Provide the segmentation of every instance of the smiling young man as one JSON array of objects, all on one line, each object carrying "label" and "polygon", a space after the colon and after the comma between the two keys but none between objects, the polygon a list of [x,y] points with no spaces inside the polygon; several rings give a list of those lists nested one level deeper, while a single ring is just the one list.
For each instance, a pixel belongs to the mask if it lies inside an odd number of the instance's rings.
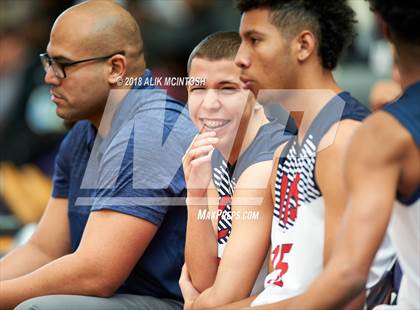
[{"label": "smiling young man", "polygon": [[[271,179],[271,203],[274,207],[271,236],[271,262],[274,270],[266,277],[264,291],[257,296],[223,307],[224,309],[250,306],[268,309],[285,306],[295,297],[304,292],[312,280],[320,273],[330,257],[332,242],[340,225],[345,206],[347,192],[343,175],[345,157],[350,139],[362,121],[368,115],[369,111],[347,92],[342,91],[335,81],[332,73],[344,48],[350,43],[353,36],[354,13],[344,1],[276,0],[238,0],[238,7],[242,13],[240,32],[242,40],[235,62],[241,69],[241,79],[258,97],[263,103],[267,100],[280,102],[292,115],[299,127],[297,136],[276,151],[274,168]],[[375,265],[368,288],[377,282],[392,261],[394,253],[386,244],[384,250],[379,256],[379,264]]]},{"label": "smiling young man", "polygon": [[[188,193],[188,217],[186,247],[186,263],[180,283],[185,301],[185,309],[195,309],[208,308],[239,300],[262,290],[262,282],[267,266],[263,263],[268,251],[272,212],[272,208],[269,204],[263,208],[261,204],[267,185],[272,166],[272,159],[275,149],[290,137],[290,133],[277,121],[268,121],[261,106],[250,91],[243,89],[244,85],[240,80],[240,70],[233,61],[241,41],[237,32],[219,32],[206,37],[191,53],[188,64],[189,77],[205,79],[205,84],[190,86],[188,90],[188,103],[191,119],[200,131],[185,158],[184,169]],[[255,282],[260,271],[260,281]]]},{"label": "smiling young man", "polygon": [[131,88],[120,83],[128,78],[151,78],[151,73],[145,66],[140,30],[132,15],[112,1],[89,1],[69,8],[58,17],[52,29],[46,53],[40,56],[46,72],[45,81],[51,88],[52,101],[57,105],[57,115],[68,121],[77,122],[63,141],[56,159],[52,196],[35,233],[26,244],[5,256],[0,263],[1,277],[0,309],[7,309],[48,309],[182,309],[182,296],[178,284],[183,260],[186,220],[185,204],[180,207],[170,207],[172,198],[185,199],[185,183],[182,172],[182,157],[196,132],[183,104],[174,100],[158,89],[137,85]]}]

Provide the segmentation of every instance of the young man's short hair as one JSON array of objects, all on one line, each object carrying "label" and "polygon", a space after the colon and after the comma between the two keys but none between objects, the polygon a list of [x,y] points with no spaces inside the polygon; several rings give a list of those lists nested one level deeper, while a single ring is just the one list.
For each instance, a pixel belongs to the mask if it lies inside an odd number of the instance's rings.
[{"label": "young man's short hair", "polygon": [[217,32],[208,36],[204,39],[194,48],[189,57],[187,65],[187,72],[189,73],[191,65],[192,60],[195,58],[200,58],[212,61],[226,59],[233,60],[238,52],[241,42],[241,38],[237,32]]},{"label": "young man's short hair", "polygon": [[352,43],[354,36],[355,13],[345,0],[237,0],[237,7],[243,13],[254,9],[265,8],[269,10],[272,24],[282,31],[282,35],[289,35],[289,38],[297,34],[304,29],[310,30],[315,36],[318,42],[318,54],[320,58],[322,66],[326,69],[331,70],[335,68],[340,57],[344,49]]},{"label": "young man's short hair", "polygon": [[420,46],[420,1],[392,0],[369,0],[372,10],[378,13],[388,25],[392,34],[397,40],[401,40],[413,45]]}]

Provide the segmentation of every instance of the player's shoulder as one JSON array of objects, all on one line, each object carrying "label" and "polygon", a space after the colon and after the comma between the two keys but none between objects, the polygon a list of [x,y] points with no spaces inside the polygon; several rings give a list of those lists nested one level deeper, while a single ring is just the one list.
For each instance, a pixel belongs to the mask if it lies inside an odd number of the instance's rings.
[{"label": "player's shoulder", "polygon": [[272,166],[272,160],[264,160],[266,161],[262,161],[254,163],[245,169],[243,173],[241,175],[239,180],[248,179],[250,180],[247,182],[254,182],[257,177],[259,176],[266,175],[270,174]]},{"label": "player's shoulder", "polygon": [[360,124],[370,113],[369,109],[361,103],[348,92],[347,91],[343,91],[329,101],[320,112],[310,127],[311,135],[314,139],[315,144],[317,144],[317,151],[319,152],[327,148],[333,147],[340,148],[340,147],[345,148],[349,140],[349,138],[360,125]]},{"label": "player's shoulder", "polygon": [[408,143],[412,142],[411,136],[409,131],[395,118],[390,114],[384,111],[379,111],[370,116],[366,120],[361,127],[358,133],[357,137],[363,139],[370,139],[377,143],[385,143],[389,145],[394,145],[402,147]]},{"label": "player's shoulder", "polygon": [[[350,142],[352,138],[361,125],[361,121],[352,119],[344,119],[332,125],[326,133],[321,139],[317,151],[320,156],[330,153],[335,156],[339,153],[344,153],[347,149]],[[322,152],[325,150],[329,150],[331,152]]]},{"label": "player's shoulder", "polygon": [[384,159],[384,160],[397,158],[404,155],[413,143],[412,137],[407,129],[396,119],[389,113],[382,111],[378,111],[368,117],[356,132],[352,140],[350,148],[350,154],[354,156],[355,159],[360,158],[360,159],[373,157],[376,160]]}]

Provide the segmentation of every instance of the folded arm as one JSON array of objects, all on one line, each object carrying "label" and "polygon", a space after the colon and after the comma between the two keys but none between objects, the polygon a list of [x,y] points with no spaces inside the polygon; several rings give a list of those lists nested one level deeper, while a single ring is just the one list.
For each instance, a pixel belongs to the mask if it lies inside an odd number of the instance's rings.
[{"label": "folded arm", "polygon": [[31,272],[59,257],[69,253],[70,251],[70,244],[67,211],[68,207],[68,203],[67,199],[59,198],[50,198],[50,199],[41,219],[34,233],[27,243],[11,251],[10,253],[0,260],[0,279],[1,281],[21,276]]},{"label": "folded arm", "polygon": [[79,247],[74,253],[63,256],[26,275],[9,280],[0,282],[2,292],[0,299],[0,303],[6,309],[12,308],[24,300],[37,296],[55,294],[69,294],[86,295],[106,297],[111,296],[127,277],[153,237],[157,229],[155,225],[147,221],[132,216],[106,210],[91,213]]}]

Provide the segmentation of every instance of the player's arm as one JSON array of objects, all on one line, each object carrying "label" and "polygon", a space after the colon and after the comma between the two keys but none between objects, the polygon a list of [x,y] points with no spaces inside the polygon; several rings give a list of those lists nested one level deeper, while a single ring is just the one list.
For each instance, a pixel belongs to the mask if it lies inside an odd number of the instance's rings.
[{"label": "player's arm", "polygon": [[50,199],[41,219],[34,233],[27,243],[13,250],[7,255],[0,260],[0,280],[6,280],[21,276],[31,272],[48,263],[60,257],[69,253],[70,249],[69,229],[67,213],[68,207],[68,200],[61,198],[50,198]]},{"label": "player's arm", "polygon": [[200,134],[192,141],[191,145],[187,151],[183,161],[183,167],[187,188],[187,206],[188,216],[186,236],[185,256],[185,260],[193,286],[200,292],[211,286],[214,281],[218,266],[217,251],[217,243],[216,234],[211,219],[207,218],[202,219],[202,215],[210,211],[209,206],[212,202],[211,200],[217,199],[217,193],[212,185],[211,176],[212,174],[211,161],[213,146],[218,140],[213,132],[206,132]]},{"label": "player's arm", "polygon": [[192,309],[208,308],[233,302],[249,296],[267,253],[270,239],[272,208],[270,190],[267,186],[273,161],[265,161],[253,165],[245,170],[238,181],[232,199],[232,231],[220,262],[214,283],[207,289],[193,302]]},{"label": "player's arm", "polygon": [[334,245],[334,251],[332,257],[321,276],[310,286],[309,290],[291,305],[290,309],[298,308],[307,309],[334,309],[341,308],[349,302],[365,289],[366,282],[370,266],[385,234],[390,219],[398,181],[401,169],[401,163],[407,150],[410,137],[400,124],[385,112],[378,112],[366,121],[362,128],[357,132],[351,144],[346,163],[346,179],[348,183],[350,198],[350,204],[347,210]]},{"label": "player's arm", "polygon": [[0,283],[1,287],[0,303],[3,309],[10,309],[25,300],[36,296],[56,294],[69,294],[107,297],[111,296],[127,277],[155,234],[157,226],[145,220],[133,216],[106,210],[92,212],[87,223],[80,245],[74,253],[63,256],[26,275]]},{"label": "player's arm", "polygon": [[[210,200],[217,200],[218,196],[217,192],[213,187],[209,187],[206,197],[189,196],[190,199],[187,200],[188,214],[185,253],[185,261],[193,285],[200,293],[213,284],[217,271],[218,266],[217,247],[217,240],[216,233],[212,219],[205,217],[207,212],[211,212],[215,209],[208,206]],[[193,202],[196,198],[206,200],[207,205],[195,205]]]}]

